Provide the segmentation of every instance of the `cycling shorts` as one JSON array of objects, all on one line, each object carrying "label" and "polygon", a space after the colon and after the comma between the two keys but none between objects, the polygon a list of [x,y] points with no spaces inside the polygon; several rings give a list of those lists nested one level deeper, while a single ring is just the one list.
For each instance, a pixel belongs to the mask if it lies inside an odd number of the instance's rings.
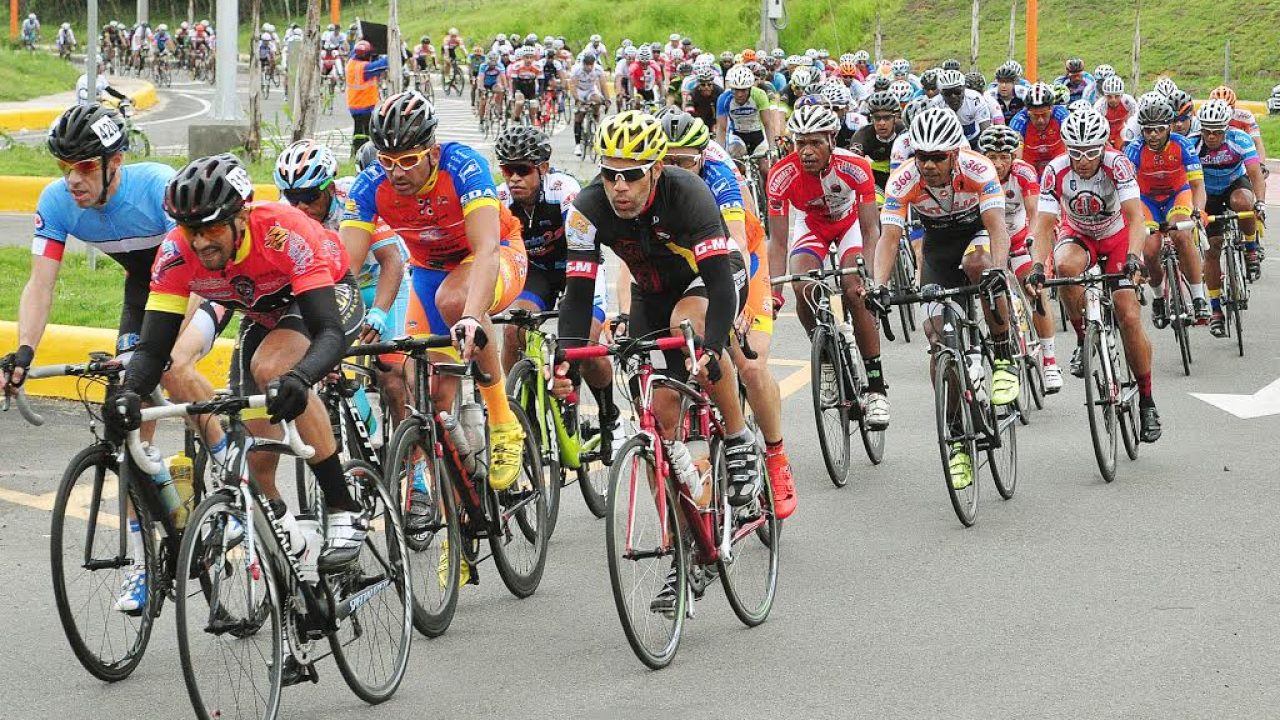
[{"label": "cycling shorts", "polygon": [[[953,289],[967,286],[972,283],[962,267],[964,258],[973,253],[987,250],[990,244],[988,233],[979,223],[965,228],[955,228],[946,232],[925,230],[922,252],[921,285],[937,284],[944,289]],[[942,304],[929,302],[925,307],[925,315],[936,316],[942,314]]]},{"label": "cycling shorts", "polygon": [[513,81],[512,87],[514,92],[521,95],[527,99],[537,97],[537,79],[519,79]]},{"label": "cycling shorts", "polygon": [[[386,321],[386,334],[380,339],[387,340],[403,336],[405,332],[405,325],[410,293],[410,281],[407,274],[402,280],[400,289],[391,307],[387,312]],[[376,284],[361,288],[360,292],[362,300],[366,308],[373,308],[377,288]],[[390,353],[378,356],[384,363],[398,365],[403,364],[405,356],[399,353]]]},{"label": "cycling shorts", "polygon": [[791,250],[790,255],[806,253],[816,257],[820,262],[825,260],[833,243],[837,246],[837,259],[842,263],[848,255],[861,251],[863,246],[862,237],[856,213],[852,212],[844,219],[834,223],[829,223],[809,215],[799,215],[794,221],[793,236],[797,238]]},{"label": "cycling shorts", "polygon": [[[524,288],[517,298],[535,307],[540,313],[556,307],[565,287],[565,269],[548,269],[535,265],[530,265]],[[601,265],[598,270],[596,284],[596,292],[593,305],[593,316],[596,321],[603,323],[606,317],[605,295],[602,291],[604,285],[605,267]]]},{"label": "cycling shorts", "polygon": [[1145,219],[1148,224],[1158,224],[1170,221],[1171,216],[1180,215],[1190,218],[1193,205],[1193,196],[1189,185],[1185,185],[1177,191],[1167,196],[1153,197],[1145,194],[1141,195]]},{"label": "cycling shorts", "polygon": [[1127,258],[1129,241],[1127,225],[1111,235],[1101,238],[1094,238],[1070,226],[1065,220],[1062,224],[1057,247],[1059,248],[1067,244],[1072,244],[1083,248],[1089,256],[1088,266],[1096,264],[1100,265],[1104,273],[1117,273],[1122,271]]},{"label": "cycling shorts", "polygon": [[[436,303],[436,295],[441,285],[455,270],[449,270],[414,267],[411,276],[411,288],[406,319],[406,332],[412,336],[422,336],[428,334],[447,334],[451,328],[440,313]],[[524,288],[528,272],[528,261],[523,249],[502,244],[499,248],[499,272],[489,313],[501,312],[517,298]],[[475,255],[470,255],[462,260],[459,267],[472,263]]]},{"label": "cycling shorts", "polygon": [[[268,334],[277,329],[287,329],[300,333],[309,340],[310,336],[296,302],[286,307],[274,325],[269,327],[246,317],[242,319],[235,349],[233,353],[229,375],[229,387],[234,395],[249,395],[262,393],[251,371],[253,356]],[[353,278],[349,276],[334,285],[342,331],[347,345],[356,341],[363,326],[365,307]]]},{"label": "cycling shorts", "polygon": [[1010,246],[1008,258],[1009,269],[1013,271],[1017,277],[1021,278],[1029,271],[1032,261],[1027,240],[1029,236],[1029,227],[1025,226],[1010,238]]},{"label": "cycling shorts", "polygon": [[757,130],[755,131],[734,131],[734,135],[741,139],[748,150],[748,155],[754,154],[767,139],[763,130]]},{"label": "cycling shorts", "polygon": [[[1206,213],[1210,215],[1219,214],[1230,209],[1230,197],[1235,191],[1243,189],[1253,192],[1254,188],[1250,179],[1246,176],[1237,177],[1221,194],[1208,194],[1206,205]],[[1210,237],[1219,237],[1225,230],[1224,223],[1219,220],[1209,224],[1207,230]]]}]

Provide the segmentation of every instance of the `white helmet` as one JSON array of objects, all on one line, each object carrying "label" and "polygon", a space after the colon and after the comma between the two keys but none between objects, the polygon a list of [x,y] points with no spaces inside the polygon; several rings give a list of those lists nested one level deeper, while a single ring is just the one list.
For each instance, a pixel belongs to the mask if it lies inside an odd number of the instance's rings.
[{"label": "white helmet", "polygon": [[821,94],[824,100],[833,108],[844,108],[849,106],[852,102],[852,95],[850,89],[838,80],[832,80],[823,84],[821,88]]},{"label": "white helmet", "polygon": [[66,30],[70,29],[70,24],[67,22],[65,22],[61,24],[61,28],[62,30]]},{"label": "white helmet", "polygon": [[1093,109],[1083,112],[1073,112],[1062,122],[1061,136],[1065,145],[1070,148],[1091,148],[1103,146],[1108,140],[1110,135],[1109,125],[1104,116]]},{"label": "white helmet", "polygon": [[956,150],[967,144],[963,129],[957,115],[948,108],[938,107],[930,107],[918,113],[912,120],[909,132],[909,138],[913,149],[918,152],[939,152]]},{"label": "white helmet", "polygon": [[447,32],[447,34],[452,35],[457,35],[458,31],[456,27],[450,27]]},{"label": "white helmet", "polygon": [[180,29],[187,29],[189,28],[189,24],[187,21],[183,21],[180,25]]},{"label": "white helmet", "polygon": [[893,61],[891,65],[892,73],[896,76],[904,76],[909,74],[911,70],[911,65],[909,61],[903,58],[900,58]]},{"label": "white helmet", "polygon": [[1097,80],[1101,80],[1107,77],[1116,76],[1116,72],[1114,67],[1108,64],[1100,64],[1095,68],[1094,75]]},{"label": "white helmet", "polygon": [[1069,113],[1088,112],[1095,112],[1093,105],[1087,100],[1082,98],[1072,102],[1068,106]]},{"label": "white helmet", "polygon": [[695,68],[706,68],[714,73],[712,69],[715,64],[715,58],[713,55],[704,53],[698,55],[693,62]]},{"label": "white helmet", "polygon": [[619,45],[624,48],[633,46],[633,42],[628,38],[624,38]]},{"label": "white helmet", "polygon": [[265,41],[269,41],[272,39],[270,34],[265,32],[260,36],[260,40]]},{"label": "white helmet", "polygon": [[853,53],[853,61],[856,63],[860,62],[865,63],[869,63],[870,59],[870,56],[868,52],[864,50],[860,50]]},{"label": "white helmet", "polygon": [[161,23],[161,24],[157,26],[157,31],[163,32],[167,32],[168,29],[167,24]]},{"label": "white helmet", "polygon": [[623,47],[623,56],[629,59],[634,59],[638,56],[639,52],[634,46]]},{"label": "white helmet", "polygon": [[263,30],[266,32],[271,33],[275,31],[274,25],[269,23],[263,24]]},{"label": "white helmet", "polygon": [[507,42],[507,35],[504,33],[498,33],[495,38],[497,42]]},{"label": "white helmet", "polygon": [[602,41],[601,35],[597,34],[592,34],[590,37],[590,43],[598,43]]},{"label": "white helmet", "polygon": [[678,42],[681,36],[677,33],[670,33],[668,40],[674,42]]},{"label": "white helmet", "polygon": [[963,74],[957,70],[940,70],[937,75],[937,86],[940,91],[948,89],[963,88],[965,84],[965,79]]},{"label": "white helmet", "polygon": [[756,79],[754,73],[745,65],[739,64],[730,68],[725,75],[725,84],[727,88],[731,90],[746,89],[754,88]]},{"label": "white helmet", "polygon": [[781,48],[774,48],[769,54],[775,59],[781,61],[785,59],[786,55],[785,51]]},{"label": "white helmet", "polygon": [[536,43],[538,40],[538,36],[534,33],[530,32],[525,37],[525,42],[530,43]]},{"label": "white helmet", "polygon": [[648,62],[652,60],[653,56],[652,49],[647,45],[643,45],[636,51],[637,59],[642,62]]},{"label": "white helmet", "polygon": [[1228,127],[1234,111],[1223,99],[1212,99],[1202,105],[1197,116],[1203,129],[1213,131],[1224,130]]},{"label": "white helmet", "polygon": [[1123,79],[1117,75],[1110,75],[1103,79],[1101,83],[1101,89],[1104,95],[1120,95],[1125,93],[1125,87]]},{"label": "white helmet", "polygon": [[698,83],[712,83],[715,79],[715,74],[713,69],[710,65],[704,64],[699,65],[695,63],[694,75]]},{"label": "white helmet", "polygon": [[800,107],[795,110],[787,121],[787,128],[793,135],[820,133],[833,133],[839,130],[840,120],[831,109],[821,104],[814,104]]},{"label": "white helmet", "polygon": [[894,80],[889,86],[888,91],[898,99],[899,103],[904,103],[911,99],[915,92],[915,90],[909,82],[904,80]]},{"label": "white helmet", "polygon": [[790,80],[791,87],[799,94],[809,94],[813,86],[817,81],[816,74],[812,67],[802,66],[793,71]]},{"label": "white helmet", "polygon": [[1156,82],[1154,86],[1155,91],[1167,97],[1171,95],[1174,91],[1178,89],[1176,83],[1167,77],[1161,77]]},{"label": "white helmet", "polygon": [[811,60],[817,58],[817,50],[813,48],[808,48],[803,55]]}]

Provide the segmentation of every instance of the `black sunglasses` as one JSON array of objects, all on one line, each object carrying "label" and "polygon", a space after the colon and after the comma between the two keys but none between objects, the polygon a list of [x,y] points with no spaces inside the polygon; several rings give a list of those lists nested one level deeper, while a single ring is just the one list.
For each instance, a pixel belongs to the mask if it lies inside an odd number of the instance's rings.
[{"label": "black sunglasses", "polygon": [[620,179],[630,184],[637,182],[643,178],[649,171],[655,163],[651,162],[644,165],[626,169],[620,169],[608,167],[604,165],[598,165],[603,181],[616,183]]},{"label": "black sunglasses", "polygon": [[320,188],[305,188],[301,189],[289,189],[282,191],[282,194],[291,205],[310,204],[316,201],[321,197],[323,190]]},{"label": "black sunglasses", "polygon": [[949,157],[949,153],[945,152],[917,152],[913,155],[919,163],[929,163],[938,164],[944,161]]},{"label": "black sunglasses", "polygon": [[527,176],[536,171],[536,166],[528,163],[511,163],[499,165],[501,172],[505,175],[509,175]]}]

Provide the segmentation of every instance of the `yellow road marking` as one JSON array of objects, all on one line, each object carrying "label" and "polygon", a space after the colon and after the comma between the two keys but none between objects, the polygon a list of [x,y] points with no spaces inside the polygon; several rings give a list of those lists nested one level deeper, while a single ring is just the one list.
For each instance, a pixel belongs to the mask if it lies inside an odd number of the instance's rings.
[{"label": "yellow road marking", "polygon": [[810,373],[810,361],[786,361],[785,364],[795,366],[799,368],[786,377],[779,381],[779,386],[781,398],[784,399],[804,387],[809,383]]},{"label": "yellow road marking", "polygon": [[[38,495],[21,492],[0,487],[0,500],[42,511],[51,512],[56,499],[56,492],[47,493]],[[66,515],[87,521],[89,517],[88,509],[82,504],[68,503]],[[118,517],[114,514],[99,512],[98,521],[107,527],[118,528]],[[115,487],[113,482],[110,486]]]}]

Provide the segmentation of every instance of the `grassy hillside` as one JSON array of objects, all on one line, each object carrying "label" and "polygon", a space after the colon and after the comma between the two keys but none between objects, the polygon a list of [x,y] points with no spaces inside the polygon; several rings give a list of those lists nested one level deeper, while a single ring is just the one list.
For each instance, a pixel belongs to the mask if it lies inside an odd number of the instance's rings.
[{"label": "grassy hillside", "polygon": [[19,101],[55,92],[74,90],[80,72],[67,63],[42,53],[32,53],[0,47],[0,101]]}]

